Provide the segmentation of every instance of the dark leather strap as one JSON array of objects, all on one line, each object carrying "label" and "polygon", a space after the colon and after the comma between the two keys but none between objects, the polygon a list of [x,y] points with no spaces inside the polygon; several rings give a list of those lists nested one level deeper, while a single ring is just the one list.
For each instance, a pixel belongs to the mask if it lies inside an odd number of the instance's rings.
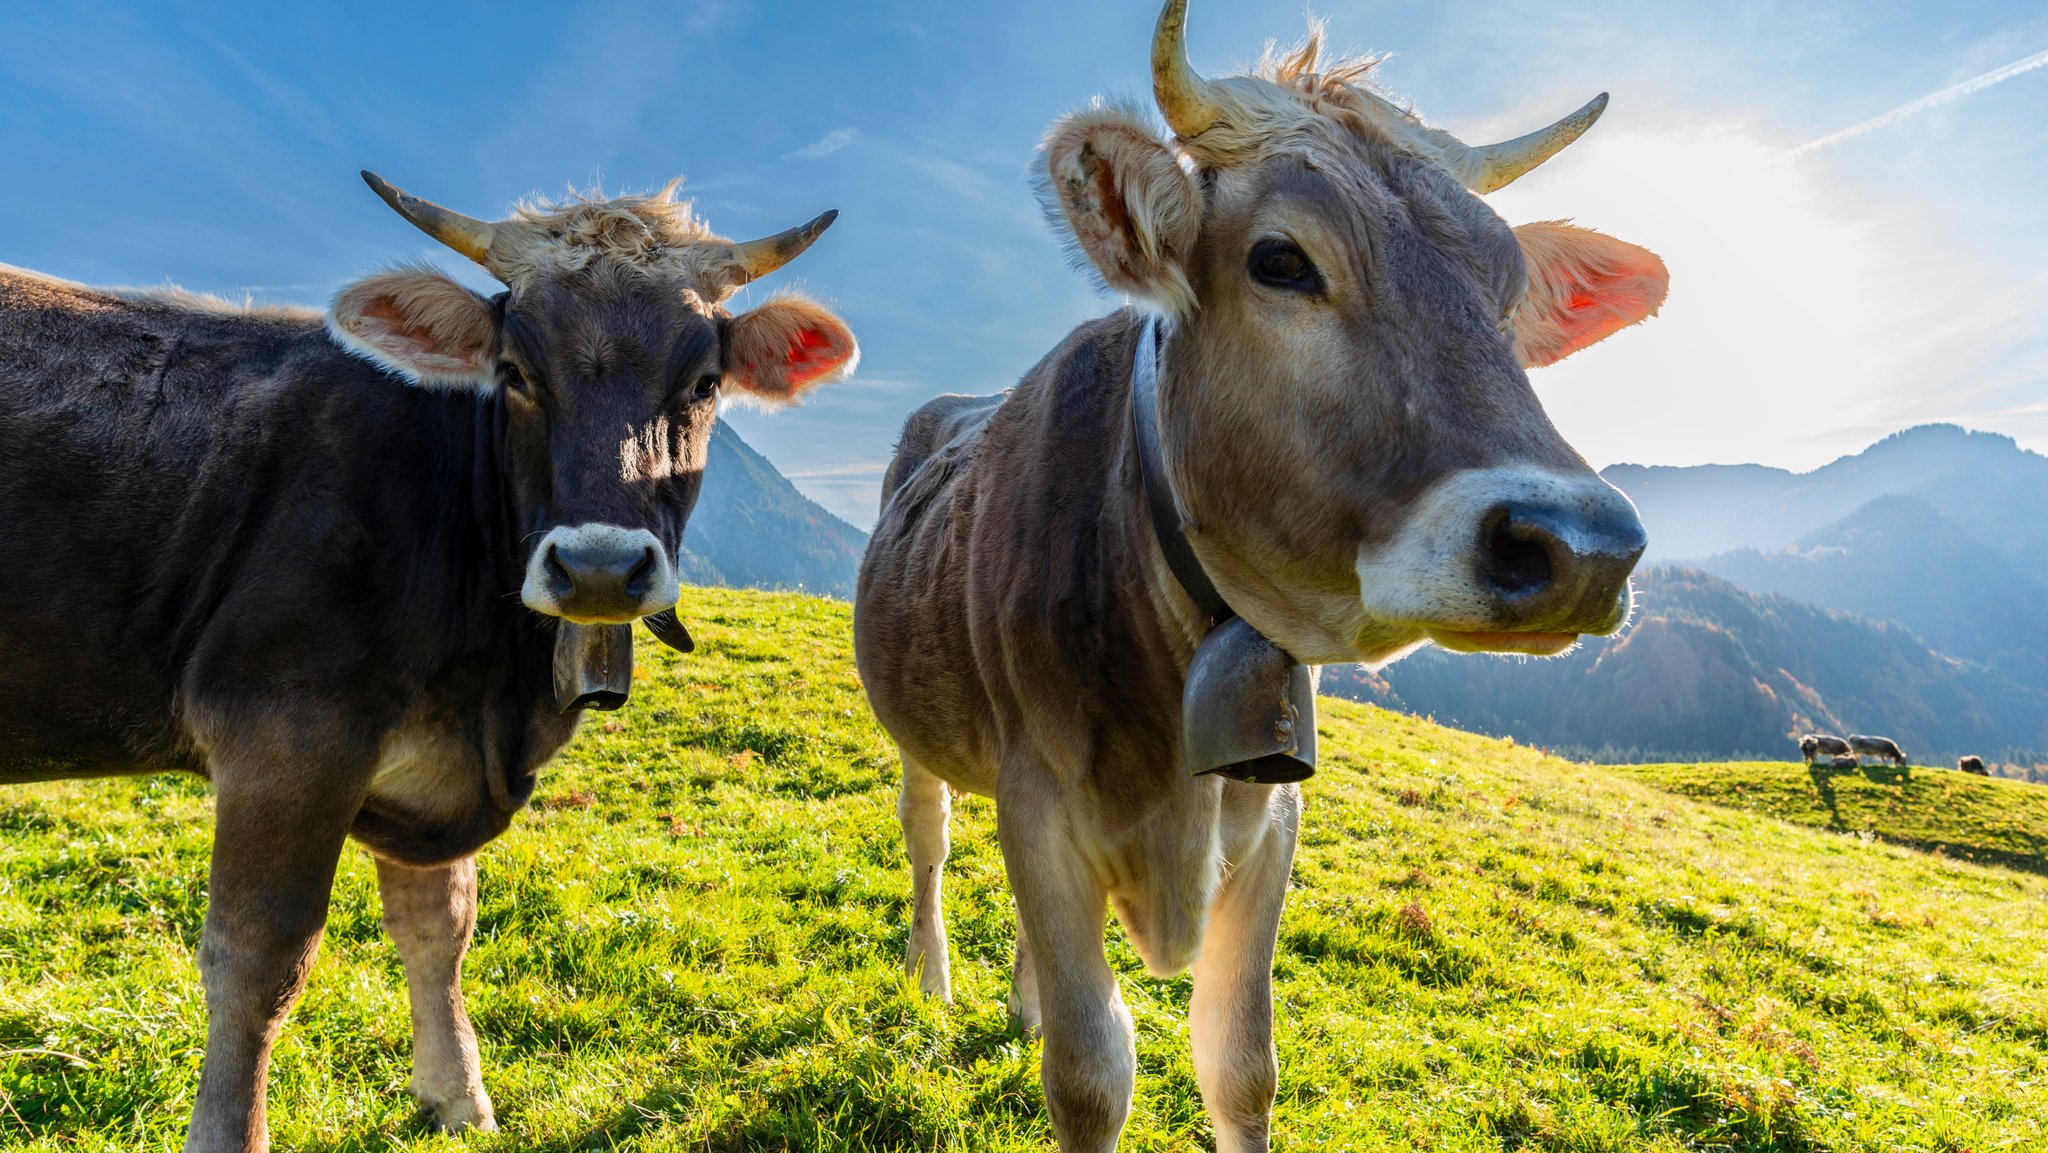
[{"label": "dark leather strap", "polygon": [[1159,430],[1158,387],[1163,351],[1156,318],[1145,318],[1133,370],[1131,415],[1140,455],[1142,481],[1152,526],[1169,568],[1195,605],[1219,623],[1235,615],[1207,575],[1184,535],[1181,515],[1165,465]]}]

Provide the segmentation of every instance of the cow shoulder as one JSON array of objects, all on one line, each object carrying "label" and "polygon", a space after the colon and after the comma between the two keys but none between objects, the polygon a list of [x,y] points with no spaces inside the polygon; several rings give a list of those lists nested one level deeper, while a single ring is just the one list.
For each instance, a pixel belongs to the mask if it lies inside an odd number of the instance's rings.
[{"label": "cow shoulder", "polygon": [[1008,396],[1008,392],[994,395],[971,395],[949,394],[936,397],[913,412],[904,425],[890,465],[885,474],[881,498],[885,507],[896,491],[917,473],[937,451],[957,443],[966,449],[982,433],[990,419]]}]

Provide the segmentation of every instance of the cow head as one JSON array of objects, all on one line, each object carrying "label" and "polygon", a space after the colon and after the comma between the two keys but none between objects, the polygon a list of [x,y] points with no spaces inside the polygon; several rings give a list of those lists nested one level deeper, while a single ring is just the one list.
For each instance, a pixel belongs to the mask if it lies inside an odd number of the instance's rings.
[{"label": "cow head", "polygon": [[474,220],[413,197],[364,172],[371,187],[406,219],[492,273],[507,290],[488,299],[431,268],[402,268],[374,274],[346,287],[334,300],[329,328],[342,344],[421,386],[473,389],[494,394],[505,409],[510,481],[529,547],[521,599],[536,612],[582,623],[619,623],[668,609],[678,598],[676,556],[698,491],[720,394],[781,404],[852,369],[859,353],[845,323],[815,303],[784,293],[736,316],[723,306],[734,291],[797,257],[831,224],[836,212],[767,239],[737,244],[714,235],[669,188],[652,195],[527,206],[495,224]]},{"label": "cow head", "polygon": [[1302,50],[1247,75],[1206,81],[1185,60],[1185,0],[1168,0],[1152,50],[1155,98],[1176,139],[1162,141],[1144,110],[1099,104],[1057,123],[1043,146],[1048,201],[1107,284],[1147,301],[1168,331],[1158,404],[1165,457],[1190,542],[1224,597],[1255,626],[1303,662],[1384,661],[1429,638],[1450,649],[1548,653],[1620,627],[1629,612],[1628,575],[1647,542],[1631,503],[1598,477],[1549,422],[1525,374],[1654,314],[1666,293],[1666,269],[1650,252],[1561,222],[1510,228],[1476,195],[1500,187],[1577,138],[1605,108],[1604,96],[1552,128],[1497,146],[1470,148],[1365,88],[1369,65],[1320,63],[1317,29]]}]

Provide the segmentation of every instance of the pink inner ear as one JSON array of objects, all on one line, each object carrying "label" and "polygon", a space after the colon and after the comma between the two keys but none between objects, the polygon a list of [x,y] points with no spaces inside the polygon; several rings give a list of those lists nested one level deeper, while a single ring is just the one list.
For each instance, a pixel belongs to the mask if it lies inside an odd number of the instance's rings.
[{"label": "pink inner ear", "polygon": [[846,356],[818,331],[808,327],[797,330],[786,352],[784,375],[793,391],[799,390],[833,371],[845,362]]},{"label": "pink inner ear", "polygon": [[1661,262],[1652,258],[1650,262],[1632,263],[1588,273],[1588,281],[1568,297],[1560,322],[1566,338],[1566,352],[1577,351],[1645,318],[1656,310],[1663,297],[1664,271]]},{"label": "pink inner ear", "polygon": [[362,335],[372,343],[425,371],[455,373],[467,371],[473,367],[459,357],[450,356],[437,348],[428,332],[413,322],[395,300],[386,296],[376,298],[357,314],[366,322]]},{"label": "pink inner ear", "polygon": [[1530,265],[1529,296],[1515,318],[1516,345],[1525,365],[1535,367],[1553,363],[1656,313],[1668,289],[1668,273],[1661,259],[1645,249],[1591,231],[1562,224],[1523,225],[1516,231]]}]

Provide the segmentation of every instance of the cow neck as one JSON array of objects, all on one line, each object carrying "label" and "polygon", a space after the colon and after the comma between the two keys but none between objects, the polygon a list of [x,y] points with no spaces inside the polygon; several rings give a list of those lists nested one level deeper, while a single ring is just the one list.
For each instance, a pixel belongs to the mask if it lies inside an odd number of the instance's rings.
[{"label": "cow neck", "polygon": [[484,499],[471,498],[472,524],[483,540],[493,583],[508,578],[516,581],[523,577],[524,559],[518,551],[527,533],[518,504],[516,486],[507,473],[513,458],[509,416],[503,396],[484,397],[474,410],[477,424],[473,438],[473,481],[475,493],[482,494]]},{"label": "cow neck", "polygon": [[1181,706],[1181,747],[1185,767],[1192,776],[1215,774],[1252,784],[1289,784],[1311,777],[1316,763],[1314,681],[1311,673],[1230,608],[1199,561],[1185,535],[1185,520],[1166,468],[1160,430],[1158,395],[1163,356],[1158,318],[1147,318],[1142,325],[1132,376],[1131,420],[1138,451],[1147,515],[1169,570],[1208,623],[1185,672]]},{"label": "cow neck", "polygon": [[1158,390],[1164,351],[1157,317],[1147,317],[1143,323],[1133,368],[1131,417],[1139,453],[1141,478],[1148,518],[1169,570],[1211,627],[1236,615],[1221,595],[1196,556],[1184,532],[1185,518],[1165,464],[1159,425]]}]

